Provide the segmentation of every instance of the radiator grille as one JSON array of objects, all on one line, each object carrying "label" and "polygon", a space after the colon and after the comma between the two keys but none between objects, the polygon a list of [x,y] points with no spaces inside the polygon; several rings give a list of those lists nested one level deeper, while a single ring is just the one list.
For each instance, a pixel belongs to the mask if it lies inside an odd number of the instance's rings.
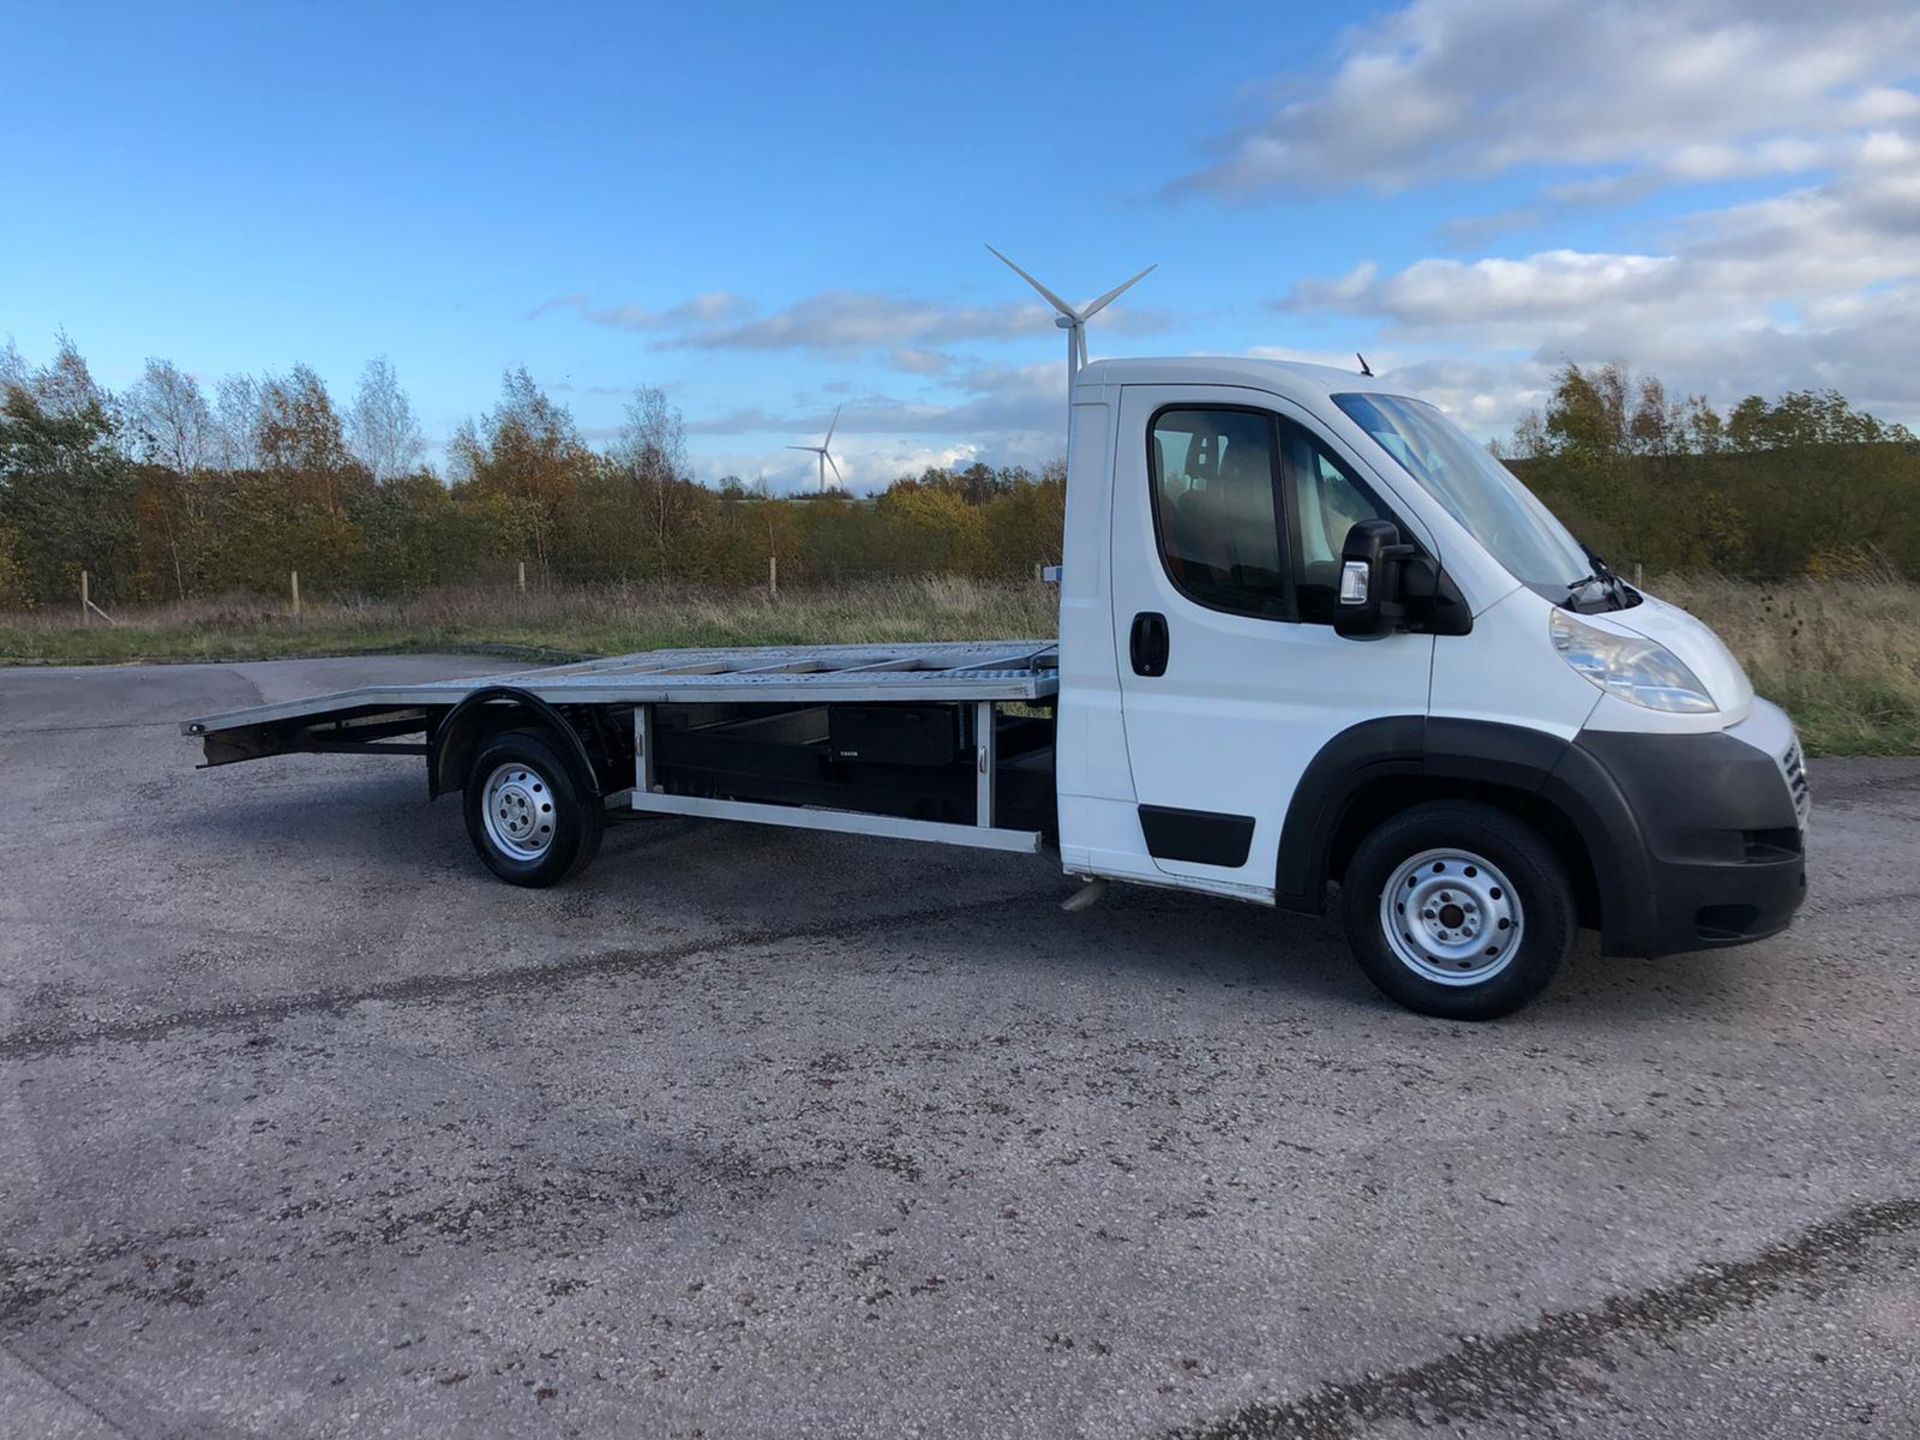
[{"label": "radiator grille", "polygon": [[1804,830],[1808,823],[1811,805],[1811,792],[1800,744],[1796,739],[1780,758],[1780,764],[1790,792],[1798,824]]}]

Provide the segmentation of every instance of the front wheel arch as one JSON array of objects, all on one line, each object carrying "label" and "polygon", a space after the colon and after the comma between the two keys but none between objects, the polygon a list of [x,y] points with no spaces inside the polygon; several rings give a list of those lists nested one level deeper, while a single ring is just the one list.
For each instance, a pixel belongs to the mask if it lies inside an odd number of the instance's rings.
[{"label": "front wheel arch", "polygon": [[1479,803],[1505,812],[1539,832],[1554,850],[1573,887],[1580,923],[1590,928],[1602,928],[1604,906],[1590,849],[1575,823],[1556,806],[1538,794],[1509,787],[1458,779],[1418,776],[1378,778],[1356,788],[1339,815],[1326,848],[1326,880],[1343,881],[1354,854],[1367,835],[1396,813],[1421,804],[1447,800]]},{"label": "front wheel arch", "polygon": [[1275,903],[1282,909],[1311,914],[1325,913],[1327,882],[1338,879],[1367,829],[1407,806],[1434,800],[1473,800],[1500,807],[1541,832],[1553,845],[1573,883],[1582,923],[1600,929],[1605,954],[1643,953],[1653,925],[1651,873],[1647,842],[1638,817],[1610,774],[1579,743],[1540,729],[1503,722],[1412,714],[1375,717],[1338,732],[1313,756],[1298,780],[1282,822],[1275,876]]}]

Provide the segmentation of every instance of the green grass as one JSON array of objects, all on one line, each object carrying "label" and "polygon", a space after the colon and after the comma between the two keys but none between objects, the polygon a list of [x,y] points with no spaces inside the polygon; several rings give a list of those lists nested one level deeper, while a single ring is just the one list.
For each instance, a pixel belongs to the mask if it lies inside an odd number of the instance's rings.
[{"label": "green grass", "polygon": [[1752,676],[1757,690],[1788,710],[1793,717],[1807,753],[1820,757],[1920,755],[1920,687],[1895,680],[1826,675],[1787,675],[1776,677],[1762,672]]},{"label": "green grass", "polygon": [[[0,664],[220,662],[376,653],[483,651],[533,663],[683,646],[882,642],[1044,636],[1055,632],[1057,591],[1044,585],[927,577],[785,593],[775,601],[760,593],[639,586],[564,590],[524,596],[482,589],[439,591],[410,601],[313,605],[298,623],[279,608],[244,599],[171,605],[121,615],[119,624],[80,626],[72,615],[0,615]],[[1713,624],[1753,676],[1757,690],[1788,708],[1811,755],[1920,755],[1920,586],[1892,579],[1762,585],[1696,575],[1664,578],[1649,587]]]}]

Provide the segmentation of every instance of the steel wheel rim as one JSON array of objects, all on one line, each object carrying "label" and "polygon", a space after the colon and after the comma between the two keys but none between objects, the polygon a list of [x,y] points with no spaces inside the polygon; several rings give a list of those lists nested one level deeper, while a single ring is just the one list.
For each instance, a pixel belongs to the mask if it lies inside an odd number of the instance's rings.
[{"label": "steel wheel rim", "polygon": [[1425,980],[1454,988],[1484,983],[1506,969],[1518,952],[1524,931],[1522,907],[1507,876],[1483,857],[1458,848],[1437,848],[1411,855],[1395,869],[1381,893],[1380,922],[1389,948],[1403,965]]},{"label": "steel wheel rim", "polygon": [[483,793],[482,814],[489,841],[505,856],[519,862],[538,861],[551,847],[557,815],[552,788],[543,775],[531,766],[516,762],[499,765],[490,773]]}]

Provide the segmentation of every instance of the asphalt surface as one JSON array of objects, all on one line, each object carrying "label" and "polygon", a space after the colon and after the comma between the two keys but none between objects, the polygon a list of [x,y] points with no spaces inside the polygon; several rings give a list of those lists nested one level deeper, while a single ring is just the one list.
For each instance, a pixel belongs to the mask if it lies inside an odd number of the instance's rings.
[{"label": "asphalt surface", "polygon": [[67,1436],[1305,1436],[1800,1436],[1920,1434],[1920,959],[1920,763],[1816,763],[1812,899],[1794,931],[1762,946],[1653,962],[1601,961],[1588,950],[1540,1004],[1482,1028],[1417,1018],[1378,1000],[1346,958],[1336,925],[1190,897],[1119,890],[1084,915],[1058,910],[1071,885],[1044,861],[679,820],[619,826],[586,876],[548,893],[501,886],[470,855],[455,801],[427,804],[418,760],[296,756],[198,774],[179,717],[390,677],[496,668],[481,660],[407,659],[0,674],[0,1434]]}]

